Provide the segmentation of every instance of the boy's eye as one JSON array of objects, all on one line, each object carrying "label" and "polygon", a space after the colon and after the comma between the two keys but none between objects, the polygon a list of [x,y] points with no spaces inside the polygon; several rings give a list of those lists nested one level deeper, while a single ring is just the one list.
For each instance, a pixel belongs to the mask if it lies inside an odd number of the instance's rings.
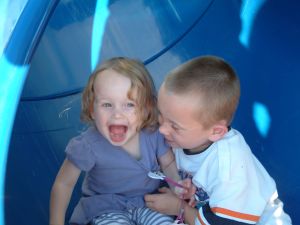
[{"label": "boy's eye", "polygon": [[171,126],[175,131],[179,131],[181,129],[179,127],[173,124]]}]

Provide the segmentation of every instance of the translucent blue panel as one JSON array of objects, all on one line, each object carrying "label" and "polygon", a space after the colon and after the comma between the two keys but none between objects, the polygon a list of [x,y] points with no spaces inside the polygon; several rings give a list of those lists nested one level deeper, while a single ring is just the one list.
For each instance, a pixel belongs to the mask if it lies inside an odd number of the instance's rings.
[{"label": "translucent blue panel", "polygon": [[[38,98],[46,99],[79,92],[85,84],[91,71],[91,53],[93,24],[96,1],[76,0],[78,1],[61,1],[56,8],[41,40],[34,56],[28,78],[24,88],[22,98],[30,100]],[[167,50],[181,38],[201,17],[211,1],[207,0],[192,0],[187,4],[181,0],[171,1],[144,1],[130,0],[128,1],[110,1],[109,8],[109,17],[106,23],[106,27],[103,39],[102,48],[98,55],[100,61],[116,55],[124,55],[145,61]]]}]

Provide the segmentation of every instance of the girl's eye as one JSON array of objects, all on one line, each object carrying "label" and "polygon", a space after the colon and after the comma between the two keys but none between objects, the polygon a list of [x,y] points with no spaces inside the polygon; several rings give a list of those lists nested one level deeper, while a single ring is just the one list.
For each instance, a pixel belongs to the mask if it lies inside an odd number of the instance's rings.
[{"label": "girl's eye", "polygon": [[100,105],[103,106],[101,107],[108,108],[113,106],[109,103],[104,103]]},{"label": "girl's eye", "polygon": [[126,106],[126,108],[134,108],[135,106],[135,104],[133,103],[127,103]]}]

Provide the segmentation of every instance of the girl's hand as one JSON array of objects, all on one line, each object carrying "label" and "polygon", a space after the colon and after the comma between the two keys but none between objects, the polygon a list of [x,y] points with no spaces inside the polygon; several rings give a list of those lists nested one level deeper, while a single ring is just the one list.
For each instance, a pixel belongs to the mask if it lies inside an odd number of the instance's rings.
[{"label": "girl's hand", "polygon": [[147,207],[158,212],[169,215],[178,215],[178,214],[180,210],[181,202],[182,200],[175,195],[169,188],[164,187],[159,189],[160,194],[148,194],[144,197],[146,204]]},{"label": "girl's hand", "polygon": [[190,178],[186,178],[186,179],[179,181],[178,183],[184,186],[184,188],[176,187],[174,189],[175,194],[181,198],[184,199],[188,199],[192,200],[191,203],[196,201],[195,200],[194,195],[196,191],[196,187],[192,184],[192,180]]}]

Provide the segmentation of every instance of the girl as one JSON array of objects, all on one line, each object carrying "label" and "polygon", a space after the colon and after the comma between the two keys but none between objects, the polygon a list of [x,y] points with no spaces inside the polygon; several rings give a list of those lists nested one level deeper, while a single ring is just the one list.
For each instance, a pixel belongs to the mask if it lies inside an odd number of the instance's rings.
[{"label": "girl", "polygon": [[176,180],[179,179],[173,154],[170,148],[165,144],[163,136],[157,131],[157,114],[155,93],[153,83],[149,74],[143,64],[138,61],[126,58],[112,58],[101,65],[90,77],[88,83],[83,92],[81,119],[91,124],[87,130],[70,141],[66,149],[66,157],[59,171],[51,191],[50,208],[50,224],[57,225],[64,224],[66,210],[68,206],[73,189],[82,170],[86,173],[82,188],[82,196],[74,210],[70,220],[70,224],[85,224],[90,223],[94,225],[109,224],[141,224],[145,225],[168,224],[174,222],[171,217],[153,211],[146,207],[143,199],[145,194],[154,192],[159,186],[159,181],[152,179],[147,176],[148,171],[155,171],[161,168],[166,175]]}]

